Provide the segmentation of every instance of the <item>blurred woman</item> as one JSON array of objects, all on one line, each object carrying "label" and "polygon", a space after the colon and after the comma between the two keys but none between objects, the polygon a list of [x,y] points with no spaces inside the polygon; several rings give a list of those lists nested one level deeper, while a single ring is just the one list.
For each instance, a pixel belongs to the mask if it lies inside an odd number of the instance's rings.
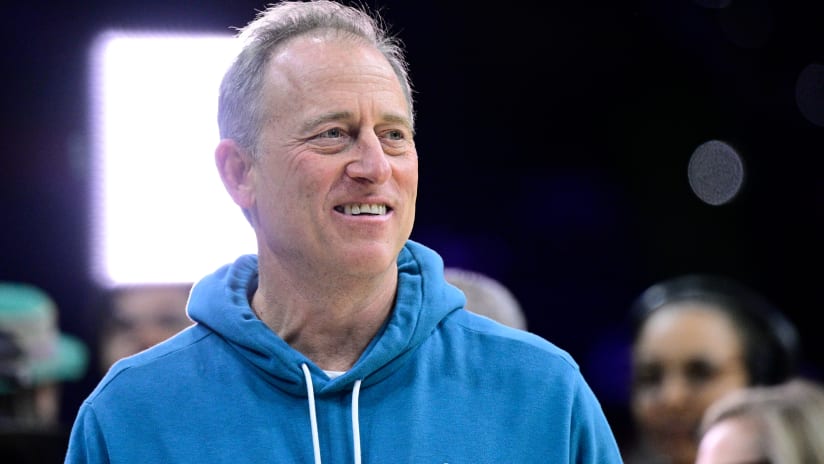
[{"label": "blurred woman", "polygon": [[630,408],[636,432],[635,443],[624,451],[626,463],[694,464],[697,453],[697,434],[702,416],[708,406],[726,393],[752,385],[770,385],[783,382],[794,374],[799,354],[797,331],[787,319],[760,295],[739,283],[723,276],[697,275],[680,276],[653,285],[643,292],[633,306],[631,313],[634,327],[631,368],[632,372]]}]

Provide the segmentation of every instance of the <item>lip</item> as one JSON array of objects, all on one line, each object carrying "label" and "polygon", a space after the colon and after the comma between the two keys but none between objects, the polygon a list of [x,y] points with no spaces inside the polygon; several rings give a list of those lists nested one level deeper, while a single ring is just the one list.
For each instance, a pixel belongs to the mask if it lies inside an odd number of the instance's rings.
[{"label": "lip", "polygon": [[693,424],[689,424],[681,422],[672,422],[674,423],[660,424],[650,431],[662,440],[678,440],[687,439],[691,440],[698,428]]}]

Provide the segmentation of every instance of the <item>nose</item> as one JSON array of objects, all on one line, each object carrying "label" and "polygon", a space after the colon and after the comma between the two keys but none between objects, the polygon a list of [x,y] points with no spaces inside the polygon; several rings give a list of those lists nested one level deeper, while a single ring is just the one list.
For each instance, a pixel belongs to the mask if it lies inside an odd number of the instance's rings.
[{"label": "nose", "polygon": [[670,375],[665,378],[662,383],[659,394],[660,401],[665,405],[672,408],[682,407],[687,401],[687,399],[690,395],[690,387],[682,377],[674,375]]},{"label": "nose", "polygon": [[381,183],[385,182],[390,178],[392,170],[388,156],[384,151],[378,136],[372,132],[365,133],[359,140],[354,147],[355,157],[346,167],[346,172],[348,176],[356,180],[374,183]]}]

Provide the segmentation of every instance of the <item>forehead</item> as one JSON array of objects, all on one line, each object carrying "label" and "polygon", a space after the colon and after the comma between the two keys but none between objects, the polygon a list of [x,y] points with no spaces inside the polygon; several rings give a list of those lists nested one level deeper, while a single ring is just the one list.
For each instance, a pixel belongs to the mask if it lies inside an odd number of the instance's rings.
[{"label": "forehead", "polygon": [[275,50],[267,68],[267,77],[263,92],[274,102],[283,105],[300,103],[309,105],[349,98],[358,98],[366,95],[378,101],[406,105],[400,81],[386,58],[372,45],[359,38],[340,34],[314,34],[296,37]]},{"label": "forehead", "polygon": [[728,462],[733,463],[758,462],[765,457],[761,445],[761,435],[759,425],[754,419],[744,416],[737,416],[721,420],[709,428],[701,440],[699,454],[702,462]]},{"label": "forehead", "polygon": [[730,319],[721,309],[706,303],[687,301],[667,304],[653,312],[645,322],[640,332],[635,345],[635,352],[639,355],[653,355],[661,357],[682,358],[693,356],[726,357],[741,354],[741,340]]}]

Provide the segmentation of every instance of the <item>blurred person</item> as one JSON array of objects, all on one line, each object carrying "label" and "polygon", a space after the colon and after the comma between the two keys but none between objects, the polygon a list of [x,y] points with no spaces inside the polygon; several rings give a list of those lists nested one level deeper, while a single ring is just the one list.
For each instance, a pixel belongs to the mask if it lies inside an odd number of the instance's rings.
[{"label": "blurred person", "polygon": [[475,313],[483,315],[506,325],[523,330],[527,330],[527,322],[526,317],[519,302],[513,293],[499,281],[481,272],[454,267],[447,267],[443,270],[446,281],[460,289],[466,295],[466,309]]},{"label": "blurred person", "polygon": [[223,183],[257,235],[257,253],[242,256],[193,284],[187,311],[195,324],[160,344],[116,362],[80,407],[72,432],[66,463],[267,462],[414,462],[621,463],[620,454],[603,410],[571,355],[545,339],[464,310],[465,295],[444,280],[442,259],[436,252],[411,239],[418,183],[412,92],[404,50],[376,13],[326,0],[270,3],[238,34],[243,46],[220,85],[218,118],[221,135],[214,158]]},{"label": "blurred person", "polygon": [[51,463],[62,462],[68,445],[69,429],[60,419],[62,385],[66,382],[79,380],[86,372],[89,361],[89,350],[79,338],[59,332],[57,305],[43,289],[27,283],[8,281],[1,281],[0,286],[0,462],[17,463]]},{"label": "blurred person", "polygon": [[700,429],[700,441],[696,464],[728,464],[732,463],[769,464],[803,464],[824,463],[824,387],[815,380],[798,377],[778,385],[751,387],[731,392],[713,403],[705,412]]},{"label": "blurred person", "polygon": [[689,274],[672,278],[652,285],[641,294],[634,304],[631,313],[634,329],[631,356],[630,412],[635,430],[634,443],[622,445],[626,463],[654,463],[693,464],[696,458],[698,427],[705,409],[714,401],[731,391],[753,385],[771,385],[785,381],[796,373],[800,349],[797,331],[790,321],[761,295],[725,275]]},{"label": "blurred person", "polygon": [[102,324],[99,335],[99,370],[104,374],[117,360],[144,350],[170,337],[193,323],[186,315],[186,307],[192,283],[158,284],[128,284],[108,289]]}]

